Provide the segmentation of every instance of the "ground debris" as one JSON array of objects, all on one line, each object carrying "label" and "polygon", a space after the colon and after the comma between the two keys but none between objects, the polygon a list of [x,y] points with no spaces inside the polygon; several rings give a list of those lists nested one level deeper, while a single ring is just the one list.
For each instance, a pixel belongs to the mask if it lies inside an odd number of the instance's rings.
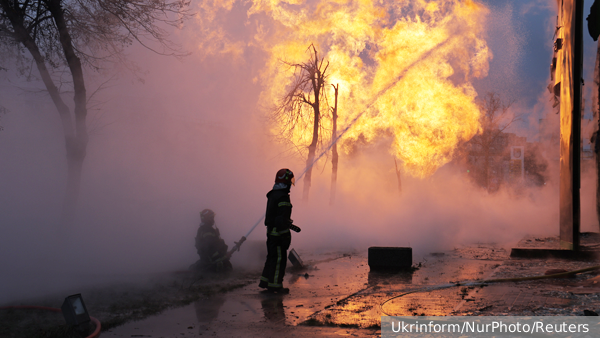
[{"label": "ground debris", "polygon": [[[116,287],[96,293],[92,292],[84,295],[90,313],[111,327],[198,300],[185,311],[195,311],[195,316],[178,329],[193,327],[198,335],[210,335],[247,332],[248,328],[256,333],[302,332],[309,336],[316,336],[323,332],[333,333],[341,330],[362,336],[379,334],[381,314],[405,316],[444,316],[448,315],[497,316],[515,315],[530,316],[581,316],[600,310],[600,277],[597,271],[577,274],[572,278],[551,278],[523,281],[494,282],[493,279],[509,279],[531,276],[544,276],[545,272],[572,271],[596,266],[597,262],[584,262],[553,259],[511,259],[506,249],[493,244],[478,243],[470,246],[461,246],[446,252],[435,252],[422,258],[420,269],[408,272],[388,273],[369,272],[366,252],[358,252],[348,256],[338,252],[326,253],[302,253],[313,265],[305,272],[290,271],[285,281],[292,291],[284,297],[261,294],[256,283],[258,273],[233,276],[218,280],[183,274],[157,280],[144,287]],[[114,330],[135,333],[130,324]],[[166,313],[177,313],[177,308],[151,318],[168,317]],[[202,316],[213,319],[199,322]]]}]

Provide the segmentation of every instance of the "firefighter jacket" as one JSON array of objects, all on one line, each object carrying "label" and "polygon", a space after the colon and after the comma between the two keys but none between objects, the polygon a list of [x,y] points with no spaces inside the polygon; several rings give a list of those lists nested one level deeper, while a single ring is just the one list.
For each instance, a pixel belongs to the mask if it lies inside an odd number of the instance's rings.
[{"label": "firefighter jacket", "polygon": [[274,236],[290,236],[290,231],[289,227],[291,223],[291,218],[292,206],[289,195],[290,187],[284,184],[280,185],[276,184],[272,190],[267,195],[268,199],[265,220],[265,224],[267,227],[267,235]]},{"label": "firefighter jacket", "polygon": [[201,224],[197,232],[195,240],[195,246],[200,257],[201,264],[206,265],[214,263],[225,256],[228,248],[223,239],[220,238],[219,230],[212,227],[212,225],[205,224]]}]

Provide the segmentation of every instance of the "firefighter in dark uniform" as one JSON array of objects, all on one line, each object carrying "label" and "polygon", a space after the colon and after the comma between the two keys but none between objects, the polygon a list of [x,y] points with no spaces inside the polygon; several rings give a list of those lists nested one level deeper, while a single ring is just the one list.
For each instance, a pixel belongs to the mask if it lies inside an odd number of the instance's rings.
[{"label": "firefighter in dark uniform", "polygon": [[267,257],[261,278],[260,279],[259,287],[265,288],[274,293],[289,293],[289,288],[283,288],[282,282],[285,272],[287,260],[287,251],[291,242],[291,237],[290,230],[300,232],[300,228],[292,224],[291,216],[292,208],[289,195],[291,186],[295,183],[294,174],[288,169],[282,169],[277,172],[274,187],[267,195],[268,200],[266,209],[265,224],[267,228]]},{"label": "firefighter in dark uniform", "polygon": [[195,270],[202,271],[208,271],[219,272],[233,269],[232,268],[227,251],[228,247],[220,236],[219,228],[213,227],[215,224],[215,213],[209,209],[205,209],[200,214],[202,220],[195,239],[195,246],[200,259],[195,265]]}]

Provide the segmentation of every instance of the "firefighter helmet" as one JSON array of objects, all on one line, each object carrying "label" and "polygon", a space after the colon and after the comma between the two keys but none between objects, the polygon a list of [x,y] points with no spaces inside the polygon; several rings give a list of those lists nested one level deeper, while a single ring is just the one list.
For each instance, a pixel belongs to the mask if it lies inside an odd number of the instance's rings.
[{"label": "firefighter helmet", "polygon": [[209,223],[212,221],[214,221],[215,213],[210,209],[204,209],[204,210],[200,212],[201,221],[204,223]]},{"label": "firefighter helmet", "polygon": [[295,180],[294,175],[292,171],[286,168],[282,169],[281,169],[276,173],[275,183],[284,183],[290,185],[295,185]]}]

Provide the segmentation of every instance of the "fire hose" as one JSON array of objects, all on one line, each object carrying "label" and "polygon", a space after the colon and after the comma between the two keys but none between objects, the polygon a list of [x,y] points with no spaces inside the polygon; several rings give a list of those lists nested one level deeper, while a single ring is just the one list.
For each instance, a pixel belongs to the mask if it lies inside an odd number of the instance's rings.
[{"label": "fire hose", "polygon": [[[3,306],[5,307],[0,307],[0,310],[5,309],[34,309],[45,310],[55,312],[62,312],[62,310],[58,308],[49,307],[41,306]],[[101,324],[99,320],[91,316],[90,315],[90,319],[95,325],[95,329],[91,334],[84,338],[96,338],[100,336],[101,326]]]},{"label": "fire hose", "polygon": [[[241,246],[246,239],[254,229],[265,217],[265,215],[263,215],[253,226],[244,237],[243,235],[240,240],[237,242],[233,242],[235,243],[234,247],[225,255],[226,260],[227,258],[228,260],[235,251],[239,251]],[[300,232],[302,230],[297,226],[291,223],[291,219],[290,222],[290,227],[289,225],[290,230],[292,230],[296,232]]]},{"label": "fire hose", "polygon": [[491,283],[513,282],[535,280],[564,277],[600,269],[600,265],[587,268],[554,274],[546,275],[523,277],[504,278],[494,279],[490,279],[479,281],[468,281],[444,284],[426,287],[405,292],[386,300],[380,304],[380,309],[383,314],[389,316],[393,316],[385,312],[383,307],[387,303],[393,300],[404,296],[410,294],[421,292],[428,292],[460,286],[485,286]]},{"label": "fire hose", "polygon": [[246,235],[241,237],[241,238],[238,242],[234,242],[235,244],[232,249],[228,252],[227,253],[225,257],[228,259],[232,256],[233,253],[240,250],[241,245],[245,242],[247,238],[258,225],[265,217],[264,213],[263,215],[250,229],[246,234]]}]

